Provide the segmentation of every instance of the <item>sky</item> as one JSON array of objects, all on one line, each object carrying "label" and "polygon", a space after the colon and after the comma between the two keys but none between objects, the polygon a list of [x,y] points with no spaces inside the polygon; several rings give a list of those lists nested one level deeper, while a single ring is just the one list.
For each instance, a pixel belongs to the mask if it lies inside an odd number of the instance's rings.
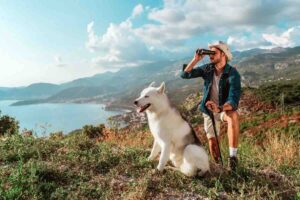
[{"label": "sky", "polygon": [[0,87],[12,87],[27,86],[33,83],[44,82],[58,84],[76,79],[110,71],[117,71],[124,67],[135,67],[148,63],[164,60],[174,60],[190,56],[192,59],[194,51],[198,48],[207,48],[208,44],[214,43],[220,40],[227,42],[232,51],[241,51],[256,48],[293,47],[300,45],[300,0],[294,0],[191,0],[146,0],[142,1],[132,0],[94,0],[0,0]]}]

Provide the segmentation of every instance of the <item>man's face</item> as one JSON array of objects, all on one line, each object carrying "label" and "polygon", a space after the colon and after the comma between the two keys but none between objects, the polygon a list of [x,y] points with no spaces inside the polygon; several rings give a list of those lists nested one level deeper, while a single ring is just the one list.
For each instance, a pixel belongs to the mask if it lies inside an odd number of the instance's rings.
[{"label": "man's face", "polygon": [[213,47],[209,49],[212,51],[215,51],[215,54],[213,55],[208,56],[210,57],[210,61],[215,64],[219,63],[220,61],[221,63],[222,57],[223,55],[224,57],[224,53],[220,52],[222,51],[217,48]]}]

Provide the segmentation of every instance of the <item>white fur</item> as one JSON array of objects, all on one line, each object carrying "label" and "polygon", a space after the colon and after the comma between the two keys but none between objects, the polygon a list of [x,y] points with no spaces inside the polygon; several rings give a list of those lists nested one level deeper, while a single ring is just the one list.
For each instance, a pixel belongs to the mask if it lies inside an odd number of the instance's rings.
[{"label": "white fur", "polygon": [[138,107],[142,107],[150,102],[151,106],[146,111],[151,132],[154,138],[154,144],[150,155],[148,159],[151,160],[155,159],[157,155],[161,152],[157,169],[162,172],[168,160],[170,159],[175,167],[187,176],[202,175],[209,170],[209,165],[208,156],[204,148],[191,142],[192,135],[191,128],[187,122],[183,119],[176,109],[171,107],[167,96],[165,93],[165,83],[163,82],[160,87],[157,88],[153,87],[154,83],[153,83],[147,88],[142,91],[140,97],[135,102]]}]

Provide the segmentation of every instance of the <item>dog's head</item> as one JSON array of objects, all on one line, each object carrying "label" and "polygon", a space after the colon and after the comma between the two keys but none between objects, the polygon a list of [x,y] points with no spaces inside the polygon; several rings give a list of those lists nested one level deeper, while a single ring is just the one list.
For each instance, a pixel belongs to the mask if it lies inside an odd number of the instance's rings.
[{"label": "dog's head", "polygon": [[143,112],[148,109],[150,111],[155,109],[155,107],[158,107],[163,101],[162,97],[163,98],[166,98],[165,91],[165,83],[163,82],[158,88],[154,87],[154,83],[153,81],[150,85],[141,92],[140,97],[135,100],[134,103],[138,108],[138,112]]}]

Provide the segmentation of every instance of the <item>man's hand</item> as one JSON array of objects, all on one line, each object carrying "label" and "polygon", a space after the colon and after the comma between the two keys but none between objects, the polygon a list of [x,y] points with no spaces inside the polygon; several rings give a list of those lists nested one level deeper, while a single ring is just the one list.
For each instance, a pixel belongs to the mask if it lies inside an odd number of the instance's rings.
[{"label": "man's hand", "polygon": [[218,106],[215,102],[211,101],[207,101],[206,104],[205,104],[208,109],[213,112],[217,113],[221,111],[218,107]]},{"label": "man's hand", "polygon": [[202,60],[205,55],[200,55],[195,52],[194,56],[194,60],[198,62],[198,61]]},{"label": "man's hand", "polygon": [[184,71],[188,73],[189,73],[198,62],[203,59],[204,55],[198,55],[195,51],[194,57],[187,66]]}]

